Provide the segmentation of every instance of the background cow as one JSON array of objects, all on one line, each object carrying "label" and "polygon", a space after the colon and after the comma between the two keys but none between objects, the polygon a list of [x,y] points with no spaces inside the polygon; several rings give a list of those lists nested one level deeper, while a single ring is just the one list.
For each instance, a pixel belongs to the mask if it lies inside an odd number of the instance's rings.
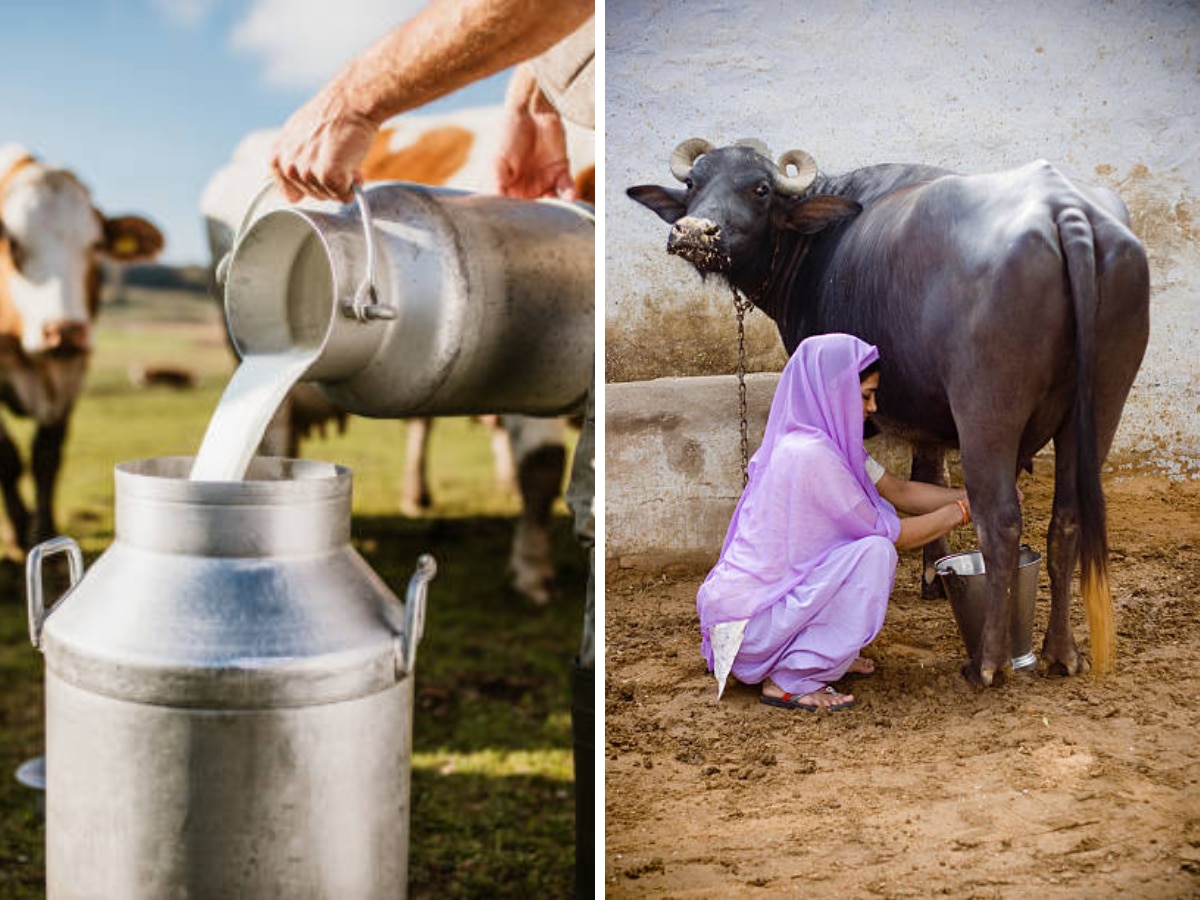
[{"label": "background cow", "polygon": [[676,147],[669,168],[684,187],[634,186],[627,193],[672,225],[667,251],[690,261],[701,273],[719,273],[775,321],[789,354],[808,335],[838,330],[879,345],[882,367],[877,420],[884,429],[933,450],[925,459],[941,470],[940,449],[958,445],[987,573],[986,614],[983,638],[964,674],[986,685],[1011,665],[1009,619],[1022,523],[1014,476],[1044,444],[1055,442],[1056,486],[1047,552],[1052,596],[1051,618],[1043,646],[1043,661],[1054,671],[1072,675],[1085,669],[1069,624],[1070,584],[1079,556],[1096,671],[1111,669],[1115,647],[1100,471],[1147,344],[1149,329],[1149,274],[1144,249],[1130,230],[1125,204],[1108,191],[1074,184],[1046,161],[990,175],[964,176],[927,166],[887,165],[858,169],[841,176],[819,176],[815,161],[804,151],[788,151],[774,164],[755,141],[720,149],[694,138]]},{"label": "background cow", "polygon": [[0,421],[0,488],[14,536],[9,551],[19,553],[56,533],[52,503],[70,416],[83,387],[91,350],[90,325],[98,312],[101,282],[100,257],[123,263],[152,259],[163,247],[163,236],[153,224],[138,216],[105,217],[93,206],[88,189],[71,171],[43,164],[21,146],[10,144],[0,146],[0,401],[17,415],[30,417],[37,423],[30,454],[36,497],[32,514],[21,497],[18,483],[24,467],[18,449]]},{"label": "background cow", "polygon": [[[362,166],[365,181],[397,180],[485,193],[496,193],[494,166],[504,113],[501,107],[485,107],[444,114],[403,115],[390,121],[381,129]],[[482,418],[491,433],[497,483],[510,490],[514,480],[521,496],[521,511],[514,536],[509,572],[513,588],[538,603],[550,602],[554,592],[554,573],[548,529],[551,506],[560,492],[565,464],[565,420],[512,416]],[[276,130],[253,131],[237,145],[231,161],[210,179],[201,201],[214,269],[229,251],[248,211],[254,216],[283,205],[282,196],[273,190],[253,203],[270,178],[267,163]],[[262,452],[274,455],[298,456],[301,439],[332,422],[343,428],[347,417],[329,403],[314,385],[301,383],[292,391],[266,432]],[[407,451],[401,483],[400,508],[412,516],[432,504],[427,475],[427,452],[431,423],[427,418],[407,420]],[[594,141],[590,132],[575,131],[568,125],[568,147],[581,200],[594,204]]]}]

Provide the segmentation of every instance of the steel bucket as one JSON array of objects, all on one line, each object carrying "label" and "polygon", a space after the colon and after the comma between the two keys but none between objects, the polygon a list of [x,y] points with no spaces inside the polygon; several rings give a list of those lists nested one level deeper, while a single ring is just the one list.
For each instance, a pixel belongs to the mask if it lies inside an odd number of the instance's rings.
[{"label": "steel bucket", "polygon": [[[48,896],[61,900],[86,897],[393,898],[406,894],[414,669],[433,561],[423,556],[402,604],[350,545],[351,476],[346,469],[310,460],[255,459],[244,482],[190,482],[191,457],[124,462],[116,470],[116,535],[113,543],[84,574],[81,550],[68,538],[57,538],[32,550],[27,572],[31,639],[46,657],[46,879]],[[60,552],[70,560],[72,586],[52,607],[43,603],[43,560]]]},{"label": "steel bucket", "polygon": [[556,414],[581,407],[594,372],[594,213],[587,205],[555,201],[528,201],[387,181],[357,189],[357,205],[285,207],[267,211],[242,229],[223,272],[227,323],[232,340],[241,356],[304,352],[312,362],[300,379],[315,382],[333,403],[345,411],[381,418],[492,413]]},{"label": "steel bucket", "polygon": [[[981,637],[985,615],[985,590],[986,578],[982,553],[976,550],[947,556],[938,560],[935,567],[944,588],[969,657],[974,657]],[[1020,670],[1034,666],[1037,658],[1032,649],[1035,606],[1042,555],[1023,545],[1020,550],[1010,625],[1013,670]]]}]

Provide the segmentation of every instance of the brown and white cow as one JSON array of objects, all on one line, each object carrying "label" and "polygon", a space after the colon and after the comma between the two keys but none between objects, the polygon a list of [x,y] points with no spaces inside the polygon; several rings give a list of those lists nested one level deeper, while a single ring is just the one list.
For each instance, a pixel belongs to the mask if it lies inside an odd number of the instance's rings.
[{"label": "brown and white cow", "polygon": [[162,249],[163,237],[155,226],[138,216],[105,217],[93,206],[89,191],[71,171],[44,164],[18,144],[0,145],[0,401],[16,414],[36,421],[30,461],[37,497],[31,514],[17,488],[24,466],[18,449],[0,421],[0,488],[16,543],[9,551],[22,551],[55,534],[53,500],[70,415],[83,387],[91,351],[90,326],[99,309],[102,256],[121,263],[150,259]]},{"label": "brown and white cow", "polygon": [[[381,130],[362,166],[367,182],[397,180],[485,193],[496,193],[494,165],[505,112],[499,107],[484,107],[443,114],[408,114],[389,121]],[[560,491],[565,463],[565,425],[563,420],[508,416],[484,418],[491,431],[497,483],[507,488],[515,481],[523,502],[510,556],[509,573],[513,589],[540,604],[553,597],[554,573],[548,529],[551,508]],[[205,189],[202,204],[214,267],[229,252],[249,207],[269,179],[268,161],[276,130],[253,131],[237,145],[231,161],[214,175]],[[271,425],[264,440],[264,454],[297,456],[301,439],[333,419],[343,428],[346,420],[311,384],[301,384],[293,391]],[[431,420],[413,419],[407,421],[407,450],[400,495],[400,509],[411,516],[432,506],[426,467]],[[568,150],[575,172],[576,191],[584,202],[594,203],[594,140],[591,132],[574,130],[568,125]],[[280,206],[283,198],[277,194],[259,199],[252,216]]]}]

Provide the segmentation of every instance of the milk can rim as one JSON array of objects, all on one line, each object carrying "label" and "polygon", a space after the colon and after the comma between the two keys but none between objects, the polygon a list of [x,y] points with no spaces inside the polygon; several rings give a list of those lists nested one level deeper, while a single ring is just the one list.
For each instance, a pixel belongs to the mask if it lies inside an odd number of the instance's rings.
[{"label": "milk can rim", "polygon": [[[119,495],[223,504],[278,501],[285,502],[325,499],[349,495],[352,483],[352,471],[344,466],[319,460],[278,457],[254,457],[244,481],[193,481],[188,478],[194,456],[164,456],[125,461],[113,467]],[[261,477],[265,474],[277,477]]]}]

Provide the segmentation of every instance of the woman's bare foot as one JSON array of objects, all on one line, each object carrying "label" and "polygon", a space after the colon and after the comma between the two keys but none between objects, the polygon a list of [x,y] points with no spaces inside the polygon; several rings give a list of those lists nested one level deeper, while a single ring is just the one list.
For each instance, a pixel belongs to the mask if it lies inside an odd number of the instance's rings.
[{"label": "woman's bare foot", "polygon": [[853,695],[840,693],[829,686],[802,695],[792,694],[784,691],[770,680],[765,680],[763,684],[761,701],[769,705],[808,710],[826,709],[832,711],[838,711],[851,708],[855,702]]},{"label": "woman's bare foot", "polygon": [[866,676],[873,675],[877,669],[874,660],[868,658],[858,657],[850,664],[845,674],[854,674]]}]

